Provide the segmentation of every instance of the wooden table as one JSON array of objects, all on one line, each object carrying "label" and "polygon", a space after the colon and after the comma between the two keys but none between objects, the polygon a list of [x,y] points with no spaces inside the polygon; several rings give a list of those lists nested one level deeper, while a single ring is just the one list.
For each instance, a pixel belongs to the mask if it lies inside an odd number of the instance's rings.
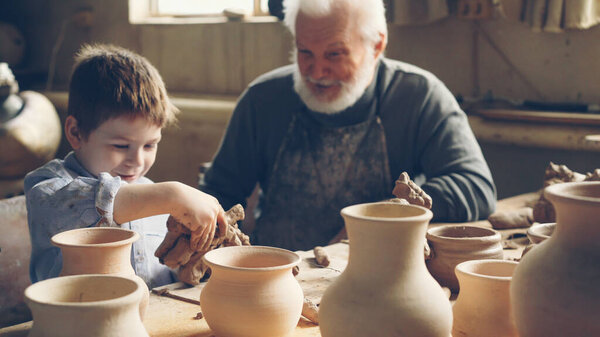
[{"label": "wooden table", "polygon": [[[203,285],[193,287],[185,286],[181,282],[159,288],[151,293],[148,310],[144,322],[146,329],[151,336],[162,337],[207,337],[214,336],[204,319],[196,319],[197,315],[201,310],[199,304],[189,302],[197,302]],[[339,243],[325,247],[330,256],[331,264],[325,268],[318,266],[315,261],[312,251],[303,251],[297,252],[301,257],[300,272],[296,277],[304,291],[304,295],[315,303],[319,303],[323,292],[346,267],[349,247],[347,243]],[[528,205],[538,198],[539,193],[531,193],[505,199],[498,203],[497,210],[510,210]],[[299,337],[320,336],[319,326],[301,318],[293,336]],[[26,337],[33,322],[27,322],[17,325],[0,329],[0,337]],[[504,249],[506,259],[516,259],[520,258],[524,245],[510,245]],[[515,233],[525,233],[526,229],[500,230],[504,239]],[[491,228],[489,222],[485,221],[464,223],[465,224]],[[157,295],[156,290],[167,290],[163,295]],[[441,223],[432,223],[431,227],[442,225]],[[174,297],[180,297],[185,300],[178,299]]]}]

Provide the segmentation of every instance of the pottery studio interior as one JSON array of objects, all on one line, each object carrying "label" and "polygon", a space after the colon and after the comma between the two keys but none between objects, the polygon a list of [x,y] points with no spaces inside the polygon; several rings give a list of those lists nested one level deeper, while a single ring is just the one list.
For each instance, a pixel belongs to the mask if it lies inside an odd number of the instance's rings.
[{"label": "pottery studio interior", "polygon": [[31,336],[325,336],[600,337],[600,17],[599,0],[22,0],[0,2],[0,337]]}]

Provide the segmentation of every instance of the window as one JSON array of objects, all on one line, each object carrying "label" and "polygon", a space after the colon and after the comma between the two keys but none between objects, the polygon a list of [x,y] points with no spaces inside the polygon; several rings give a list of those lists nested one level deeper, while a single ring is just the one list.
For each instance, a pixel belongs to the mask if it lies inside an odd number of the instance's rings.
[{"label": "window", "polygon": [[268,15],[268,0],[150,0],[151,16],[219,16],[223,15],[224,10],[229,10],[235,12],[245,13],[252,16],[261,16]]}]

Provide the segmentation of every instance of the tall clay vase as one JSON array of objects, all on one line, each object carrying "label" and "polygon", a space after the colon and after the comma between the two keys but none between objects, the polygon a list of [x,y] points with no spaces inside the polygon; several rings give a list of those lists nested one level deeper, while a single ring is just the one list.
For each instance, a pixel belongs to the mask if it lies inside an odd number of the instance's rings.
[{"label": "tall clay vase", "polygon": [[300,262],[300,258],[296,253],[278,248],[258,246],[233,246],[215,249],[205,254],[203,258],[211,269],[210,278],[200,293],[200,306],[208,325],[217,336],[236,337],[284,337],[292,334],[300,318],[303,302],[303,292],[291,269]]},{"label": "tall clay vase", "polygon": [[453,315],[454,319],[452,337],[518,337],[518,335],[512,314],[510,301],[509,290],[513,272],[518,263],[514,261],[484,259],[486,260],[473,260],[460,263],[456,267],[456,273],[460,286],[460,292],[453,308]]},{"label": "tall clay vase", "polygon": [[343,272],[325,291],[319,309],[319,321],[322,337],[408,336],[449,337],[451,332],[452,318],[451,306],[446,294],[426,269],[423,253],[425,233],[432,214],[428,209],[417,206],[384,202],[353,205],[341,210],[349,239],[349,258],[347,267]]},{"label": "tall clay vase", "polygon": [[143,298],[140,304],[140,315],[143,320],[149,301],[149,290],[143,279],[136,275],[131,263],[131,249],[133,242],[139,239],[139,234],[130,230],[112,227],[90,227],[70,230],[56,234],[51,239],[52,243],[61,249],[63,261],[61,276],[84,274],[107,274],[128,277],[140,283],[140,287],[145,290]]},{"label": "tall clay vase", "polygon": [[78,337],[82,336],[109,337],[123,336],[132,337],[149,337],[143,325],[138,312],[139,304],[147,290],[142,287],[140,283],[122,276],[100,275],[75,275],[53,278],[38,282],[28,287],[25,291],[25,300],[32,312],[33,324],[28,337]]},{"label": "tall clay vase", "polygon": [[524,256],[515,271],[511,288],[511,296],[517,328],[521,337],[600,336],[600,182],[585,182],[581,183],[562,183],[549,186],[544,191],[544,197],[552,203],[556,212],[556,227],[551,237],[537,245]]}]

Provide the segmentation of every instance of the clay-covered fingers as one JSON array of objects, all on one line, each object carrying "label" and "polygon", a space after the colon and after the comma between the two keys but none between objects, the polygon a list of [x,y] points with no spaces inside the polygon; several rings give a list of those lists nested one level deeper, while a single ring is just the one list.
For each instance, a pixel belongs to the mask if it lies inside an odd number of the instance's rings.
[{"label": "clay-covered fingers", "polygon": [[206,251],[209,249],[215,234],[218,218],[218,214],[216,215],[204,229],[202,236],[203,240],[203,241],[200,248],[201,251]]},{"label": "clay-covered fingers", "polygon": [[203,227],[199,234],[196,235],[197,240],[195,250],[198,251],[207,251],[209,248],[215,236],[217,226],[217,222],[223,221],[224,217],[224,212],[221,206],[217,202],[217,205],[209,221]]}]

